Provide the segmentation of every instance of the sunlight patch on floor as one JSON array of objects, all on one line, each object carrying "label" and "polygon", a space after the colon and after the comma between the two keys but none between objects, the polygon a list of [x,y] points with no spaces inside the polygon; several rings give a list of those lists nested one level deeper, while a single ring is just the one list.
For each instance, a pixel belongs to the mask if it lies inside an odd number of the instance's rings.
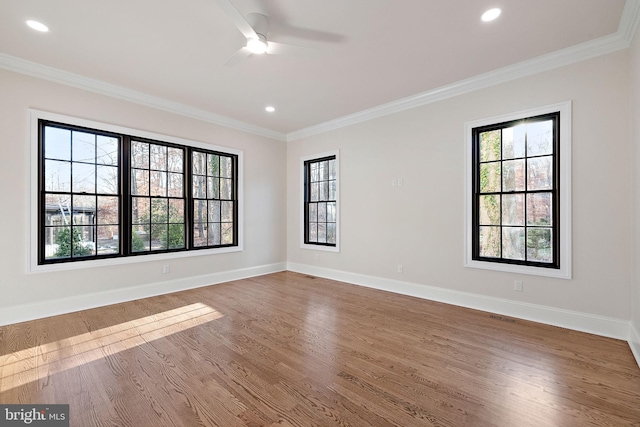
[{"label": "sunlight patch on floor", "polygon": [[33,381],[41,380],[55,374],[132,348],[211,321],[224,317],[220,312],[202,303],[196,303],[152,315],[146,317],[110,326],[105,328],[37,346],[0,356],[0,393]]}]

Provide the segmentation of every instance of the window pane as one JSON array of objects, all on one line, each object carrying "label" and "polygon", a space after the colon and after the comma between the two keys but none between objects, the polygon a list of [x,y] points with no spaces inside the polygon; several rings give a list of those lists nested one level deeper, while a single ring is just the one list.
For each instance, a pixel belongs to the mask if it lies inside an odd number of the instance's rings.
[{"label": "window pane", "polygon": [[211,154],[207,154],[207,175],[211,177],[220,177],[220,157],[217,155]]},{"label": "window pane", "polygon": [[98,164],[109,165],[119,165],[119,142],[118,138],[98,135],[97,138],[97,156],[96,160]]},{"label": "window pane", "polygon": [[209,224],[208,233],[208,245],[212,246],[221,244],[221,225],[218,223],[211,223]]},{"label": "window pane", "polygon": [[309,221],[313,222],[317,222],[318,221],[317,208],[317,203],[310,203],[308,206],[308,217]]},{"label": "window pane", "polygon": [[503,162],[503,174],[502,191],[506,192],[511,191],[523,191],[525,188],[524,170],[525,160],[512,160]]},{"label": "window pane", "polygon": [[72,191],[78,193],[82,192],[95,193],[96,189],[95,182],[96,166],[92,164],[76,163],[72,163]]},{"label": "window pane", "polygon": [[138,197],[132,197],[132,224],[145,224],[150,223],[150,201],[148,198]]},{"label": "window pane", "polygon": [[308,238],[309,242],[317,243],[317,223],[311,221],[308,225]]},{"label": "window pane", "polygon": [[50,160],[46,160],[45,164],[44,183],[46,191],[55,191],[66,192],[71,191],[71,163],[67,162]]},{"label": "window pane", "polygon": [[194,246],[199,247],[208,246],[207,239],[207,228],[206,223],[198,222],[194,224],[193,233]]},{"label": "window pane", "polygon": [[317,204],[318,218],[318,222],[326,222],[326,203],[319,203]]},{"label": "window pane", "polygon": [[134,225],[132,229],[131,242],[132,252],[141,252],[150,250],[150,239],[149,232],[145,231],[143,227],[138,225]]},{"label": "window pane", "polygon": [[71,220],[71,194],[45,194],[45,225],[49,226],[50,225],[58,226],[70,224]]},{"label": "window pane", "polygon": [[479,219],[479,225],[500,225],[500,195],[487,195],[485,196],[480,196],[479,200],[480,204]]},{"label": "window pane", "polygon": [[96,206],[96,196],[72,196],[73,224],[77,225],[82,224],[95,224]]},{"label": "window pane", "polygon": [[329,196],[329,186],[327,181],[323,181],[319,182],[319,200],[324,201],[328,200]]},{"label": "window pane", "polygon": [[326,223],[318,223],[317,226],[317,242],[320,243],[326,243]]},{"label": "window pane", "polygon": [[223,201],[222,203],[221,201],[222,222],[233,222],[233,202],[227,201]]},{"label": "window pane", "polygon": [[527,195],[527,225],[552,225],[552,218],[551,214],[552,210],[552,197],[551,193],[536,193]]},{"label": "window pane", "polygon": [[111,224],[109,225],[119,224],[119,198],[115,197],[99,196],[97,199],[97,218],[96,222],[101,225]]},{"label": "window pane", "polygon": [[327,208],[326,220],[329,222],[336,222],[336,202],[331,202],[326,204]]},{"label": "window pane", "polygon": [[334,180],[329,182],[329,195],[328,199],[331,200],[336,200],[336,194],[337,182]]},{"label": "window pane", "polygon": [[310,186],[310,201],[313,202],[317,202],[319,199],[319,183],[311,183]]},{"label": "window pane", "polygon": [[45,259],[62,258],[70,258],[71,254],[70,247],[70,238],[71,234],[70,227],[66,226],[62,227],[45,227],[45,238],[46,242],[45,249]]},{"label": "window pane", "polygon": [[336,224],[334,223],[328,223],[327,226],[327,243],[334,244],[336,243]]},{"label": "window pane", "polygon": [[329,165],[328,161],[323,161],[318,163],[318,168],[319,180],[328,180],[329,176]]},{"label": "window pane", "polygon": [[219,201],[209,201],[208,206],[208,221],[211,222],[220,222],[221,220],[221,202]]},{"label": "window pane", "polygon": [[[152,198],[151,201],[152,218],[151,223],[168,223],[168,200],[163,198]],[[151,237],[157,238],[155,237],[159,237],[155,235]]]},{"label": "window pane", "polygon": [[150,196],[156,196],[165,197],[167,194],[167,173],[158,171],[150,171]]},{"label": "window pane", "polygon": [[102,194],[119,194],[118,168],[113,166],[97,166],[97,185],[96,192]]},{"label": "window pane", "polygon": [[149,195],[149,171],[145,170],[133,169],[131,175],[131,191],[132,195]]},{"label": "window pane", "polygon": [[72,160],[76,162],[96,163],[96,135],[94,134],[74,131],[72,133]]},{"label": "window pane", "polygon": [[144,169],[149,167],[149,144],[136,141],[131,142],[131,151],[132,167]]},{"label": "window pane", "polygon": [[552,249],[552,228],[535,228],[527,228],[527,256],[529,261],[548,262],[552,262],[553,258]]},{"label": "window pane", "polygon": [[46,126],[44,133],[45,134],[44,149],[45,158],[50,159],[67,160],[71,160],[71,131],[69,130]]},{"label": "window pane", "polygon": [[184,175],[176,173],[168,173],[168,196],[173,197],[183,197],[184,193],[183,188],[183,181]]},{"label": "window pane", "polygon": [[165,146],[154,144],[150,144],[150,169],[156,170],[167,171],[167,147]]},{"label": "window pane", "polygon": [[192,191],[193,197],[202,199],[206,198],[206,177],[204,176],[194,175],[192,178],[192,184],[193,188]]},{"label": "window pane", "polygon": [[232,181],[231,179],[227,179],[221,178],[220,181],[220,199],[225,200],[230,200],[232,197]]},{"label": "window pane", "polygon": [[199,175],[206,175],[206,153],[199,152],[195,150],[192,154],[192,173]]},{"label": "window pane", "polygon": [[167,245],[168,249],[177,249],[185,247],[184,230],[184,224],[169,224],[168,228],[169,234]]},{"label": "window pane", "polygon": [[200,223],[206,222],[208,213],[207,206],[207,200],[194,200],[194,206],[193,213],[195,222]]},{"label": "window pane", "polygon": [[184,156],[184,151],[185,150],[171,147],[168,147],[168,153],[167,151],[168,161],[168,170],[172,172],[181,173],[183,172]]},{"label": "window pane", "polygon": [[91,256],[96,254],[95,227],[91,226],[80,226],[78,227],[72,227],[74,237],[74,241],[72,249],[72,257],[78,257]]},{"label": "window pane", "polygon": [[232,244],[233,244],[234,239],[233,230],[233,224],[227,223],[222,223],[221,226],[221,244],[227,245]]},{"label": "window pane", "polygon": [[502,225],[524,226],[524,213],[525,209],[524,202],[524,194],[506,194],[502,196]]},{"label": "window pane", "polygon": [[337,161],[334,159],[329,161],[329,179],[331,180],[335,180],[337,177]]},{"label": "window pane", "polygon": [[538,158],[529,159],[527,164],[528,182],[528,190],[543,190],[552,189],[553,183],[552,161],[553,161],[552,155]]},{"label": "window pane", "polygon": [[219,199],[220,197],[220,189],[219,185],[220,179],[216,177],[207,177],[207,197],[213,199]]},{"label": "window pane", "polygon": [[151,225],[151,250],[164,250],[168,248],[168,243],[167,239],[168,233],[168,226],[165,222],[165,224],[156,223]]},{"label": "window pane", "polygon": [[527,156],[533,156],[544,155],[553,153],[553,123],[552,119],[547,121],[535,122],[528,123],[527,128]]},{"label": "window pane", "polygon": [[480,161],[483,162],[492,161],[501,159],[500,155],[501,149],[500,130],[493,130],[495,131],[484,132],[480,134]]},{"label": "window pane", "polygon": [[501,236],[500,233],[500,227],[490,227],[484,226],[479,228],[479,247],[480,251],[479,255],[483,257],[500,257],[501,252],[500,249]]},{"label": "window pane", "polygon": [[184,210],[184,200],[171,199],[169,202],[169,222],[174,223],[185,223]]},{"label": "window pane", "polygon": [[502,235],[502,257],[508,259],[521,260],[525,260],[525,244],[524,240],[525,234],[525,227],[504,227]]},{"label": "window pane", "polygon": [[495,162],[493,163],[486,163],[480,165],[480,192],[483,193],[492,192],[496,192],[500,191],[501,177],[501,171],[499,162]]},{"label": "window pane", "polygon": [[527,128],[523,125],[519,125],[513,127],[502,129],[503,159],[508,159],[521,158],[525,156],[525,130]]},{"label": "window pane", "polygon": [[97,254],[100,255],[115,254],[119,253],[119,227],[116,225],[112,225],[108,226],[97,226]]},{"label": "window pane", "polygon": [[226,178],[232,178],[232,160],[230,157],[224,156],[220,156],[220,176]]},{"label": "window pane", "polygon": [[315,163],[310,163],[309,166],[310,182],[317,182],[319,179],[318,166],[318,162],[313,162]]}]

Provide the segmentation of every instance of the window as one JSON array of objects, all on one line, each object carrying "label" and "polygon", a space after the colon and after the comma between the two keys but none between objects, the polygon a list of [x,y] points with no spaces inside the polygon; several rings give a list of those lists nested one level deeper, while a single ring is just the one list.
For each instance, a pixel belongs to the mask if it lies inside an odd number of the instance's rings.
[{"label": "window", "polygon": [[[568,152],[568,138],[563,138],[563,127],[567,124],[568,106],[555,108],[533,111],[542,114],[515,115],[504,120],[486,121],[468,125],[468,137],[470,141],[470,171],[467,207],[470,214],[470,226],[467,265],[477,267],[486,268],[490,265],[503,265],[498,270],[565,277],[569,267],[567,233],[564,228],[569,226],[567,213],[562,212],[569,209],[567,194],[563,189],[568,183],[569,160],[561,161]],[[558,270],[547,274],[542,270]]]},{"label": "window", "polygon": [[303,159],[302,164],[303,188],[303,210],[302,214],[303,222],[302,234],[303,238],[302,243],[303,247],[337,251],[339,238],[338,216],[338,180],[339,166],[337,152],[332,152]]},{"label": "window", "polygon": [[37,130],[37,211],[35,215],[37,226],[36,265],[53,265],[73,262],[121,258],[157,254],[169,255],[213,249],[240,249],[238,168],[240,153],[233,150],[220,151],[203,144],[33,111],[33,122]]}]

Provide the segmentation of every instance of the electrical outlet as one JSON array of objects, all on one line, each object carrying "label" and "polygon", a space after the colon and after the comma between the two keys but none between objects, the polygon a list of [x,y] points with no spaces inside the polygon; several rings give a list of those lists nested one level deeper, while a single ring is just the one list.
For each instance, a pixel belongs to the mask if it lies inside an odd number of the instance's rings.
[{"label": "electrical outlet", "polygon": [[403,273],[403,265],[399,265],[401,264],[397,265],[397,272],[401,274]]},{"label": "electrical outlet", "polygon": [[523,290],[523,282],[521,281],[514,281],[514,291],[518,292],[522,292]]},{"label": "electrical outlet", "polygon": [[166,274],[170,272],[170,266],[168,265],[164,265],[163,268],[163,274]]}]

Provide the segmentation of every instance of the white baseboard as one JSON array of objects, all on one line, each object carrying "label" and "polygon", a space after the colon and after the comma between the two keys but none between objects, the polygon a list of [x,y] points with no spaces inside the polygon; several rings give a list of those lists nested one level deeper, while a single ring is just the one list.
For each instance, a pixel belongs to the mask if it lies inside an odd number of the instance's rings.
[{"label": "white baseboard", "polygon": [[630,329],[628,342],[632,352],[639,367],[640,367],[640,331],[636,327],[632,321],[629,329]]},{"label": "white baseboard", "polygon": [[98,307],[175,292],[191,289],[282,271],[286,270],[286,263],[279,263],[234,270],[218,272],[204,275],[153,283],[139,286],[134,286],[64,298],[4,308],[0,308],[0,326],[53,316]]},{"label": "white baseboard", "polygon": [[497,298],[431,286],[394,280],[294,263],[287,263],[287,270],[396,293],[469,308],[537,322],[607,337],[629,341],[629,335],[630,325],[628,321],[573,311]]}]

